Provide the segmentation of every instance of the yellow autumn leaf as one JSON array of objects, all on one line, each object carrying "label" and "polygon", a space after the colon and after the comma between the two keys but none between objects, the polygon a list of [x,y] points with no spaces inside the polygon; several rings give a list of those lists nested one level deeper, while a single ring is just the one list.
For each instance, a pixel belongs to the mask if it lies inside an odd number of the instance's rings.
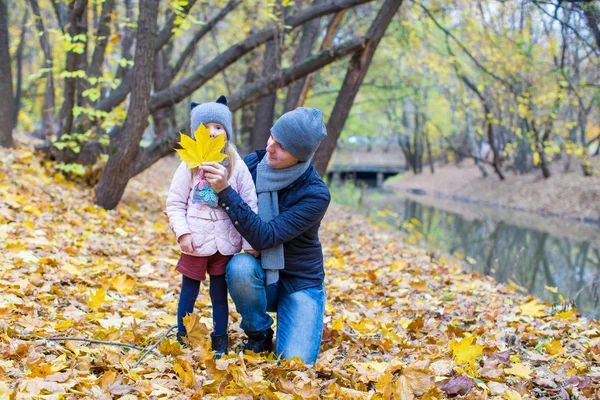
[{"label": "yellow autumn leaf", "polygon": [[224,134],[211,139],[209,130],[201,123],[194,134],[195,140],[182,133],[180,144],[183,149],[176,149],[180,156],[181,160],[185,162],[190,169],[200,166],[203,162],[222,162],[227,156],[221,152],[226,142]]},{"label": "yellow autumn leaf", "polygon": [[340,317],[333,321],[333,322],[330,329],[333,330],[338,330],[336,331],[342,330],[344,325],[343,321],[343,317]]},{"label": "yellow autumn leaf", "polygon": [[556,287],[544,286],[546,290],[547,290],[553,293],[557,293],[558,292],[558,288]]},{"label": "yellow autumn leaf", "polygon": [[565,352],[565,350],[560,342],[556,340],[552,340],[552,341],[544,343],[543,346],[546,351],[550,354],[552,355],[556,355],[561,354]]},{"label": "yellow autumn leaf", "polygon": [[99,311],[101,307],[105,300],[106,292],[107,291],[103,288],[99,288],[94,292],[90,292],[90,297],[87,303],[88,306],[91,310],[95,311]]},{"label": "yellow autumn leaf", "polygon": [[55,330],[63,330],[72,327],[73,323],[73,321],[71,320],[67,320],[59,322],[54,326]]},{"label": "yellow autumn leaf", "polygon": [[474,359],[482,354],[483,350],[483,346],[478,345],[473,342],[477,339],[474,335],[469,337],[466,337],[459,341],[452,339],[450,342],[450,347],[454,355],[456,364],[471,363]]},{"label": "yellow autumn leaf", "polygon": [[569,319],[573,318],[576,314],[577,313],[576,310],[568,310],[570,311],[566,311],[558,313],[553,316],[556,318],[565,319]]},{"label": "yellow autumn leaf", "polygon": [[166,355],[177,356],[183,354],[182,349],[181,351],[181,346],[178,342],[174,340],[166,339],[161,342],[157,347],[160,353],[166,356]]},{"label": "yellow autumn leaf", "polygon": [[396,382],[396,398],[410,400],[422,395],[424,393],[432,386],[431,377],[427,372],[421,369],[409,367],[403,370],[401,375]]},{"label": "yellow autumn leaf", "polygon": [[534,371],[526,365],[524,364],[512,364],[514,365],[509,368],[505,368],[504,370],[506,374],[517,376],[522,378],[527,379],[531,378],[531,375]]},{"label": "yellow autumn leaf", "polygon": [[127,294],[131,292],[135,282],[133,279],[129,279],[126,275],[120,275],[110,280],[110,286],[118,292]]},{"label": "yellow autumn leaf", "polygon": [[546,306],[543,304],[538,304],[536,299],[533,300],[525,304],[519,306],[521,313],[528,316],[533,317],[542,317],[546,315],[543,310]]},{"label": "yellow autumn leaf", "polygon": [[508,400],[520,400],[522,399],[521,395],[517,392],[513,390],[508,390],[504,392],[503,399]]},{"label": "yellow autumn leaf", "polygon": [[202,344],[206,343],[209,333],[207,326],[201,322],[197,314],[189,314],[183,318],[183,322],[187,332],[187,337],[193,347],[201,346]]},{"label": "yellow autumn leaf", "polygon": [[180,380],[183,382],[184,386],[191,388],[195,386],[195,380],[192,367],[190,363],[187,360],[177,359],[174,364],[173,369],[177,374]]}]

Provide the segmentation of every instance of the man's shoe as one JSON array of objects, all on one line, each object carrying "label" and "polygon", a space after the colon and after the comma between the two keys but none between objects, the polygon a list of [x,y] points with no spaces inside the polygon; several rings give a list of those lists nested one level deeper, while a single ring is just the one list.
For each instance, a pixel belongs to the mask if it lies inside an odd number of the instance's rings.
[{"label": "man's shoe", "polygon": [[220,359],[223,354],[228,354],[228,334],[219,335],[215,335],[212,332],[210,336],[211,340],[212,349],[215,353],[215,359]]},{"label": "man's shoe", "polygon": [[250,332],[252,333],[246,332],[248,339],[244,341],[244,350],[250,350],[256,353],[259,353],[267,351],[272,351],[273,330],[270,328],[264,331]]}]

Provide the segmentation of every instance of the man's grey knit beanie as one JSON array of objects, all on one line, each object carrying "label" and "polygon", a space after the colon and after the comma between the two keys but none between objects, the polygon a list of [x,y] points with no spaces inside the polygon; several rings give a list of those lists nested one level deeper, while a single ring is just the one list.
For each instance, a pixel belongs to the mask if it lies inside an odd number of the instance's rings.
[{"label": "man's grey knit beanie", "polygon": [[227,105],[227,100],[225,96],[220,96],[216,102],[211,102],[199,104],[194,102],[191,103],[191,111],[190,115],[191,123],[191,137],[194,138],[194,133],[200,124],[206,124],[210,122],[215,122],[222,125],[226,132],[227,140],[230,140],[232,132],[232,114]]},{"label": "man's grey knit beanie", "polygon": [[300,107],[286,113],[279,118],[271,129],[272,133],[277,140],[290,153],[301,161],[307,161],[313,156],[320,144],[327,134],[326,128],[323,122],[323,114],[320,109]]}]

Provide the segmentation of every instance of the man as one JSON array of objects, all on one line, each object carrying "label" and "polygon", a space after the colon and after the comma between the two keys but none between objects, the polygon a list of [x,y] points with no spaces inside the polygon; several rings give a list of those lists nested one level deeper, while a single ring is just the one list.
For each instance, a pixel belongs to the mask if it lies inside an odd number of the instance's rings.
[{"label": "man", "polygon": [[258,216],[229,185],[225,168],[216,163],[204,163],[205,176],[218,195],[219,201],[240,233],[260,255],[260,260],[248,254],[238,254],[227,264],[226,279],[231,296],[242,318],[241,327],[248,337],[244,348],[256,352],[271,351],[273,334],[271,327],[273,320],[267,311],[278,312],[276,354],[286,358],[298,357],[307,364],[315,364],[319,351],[326,298],[324,284],[323,255],[318,235],[320,224],[330,202],[329,190],[310,162],[326,132],[320,109],[298,108],[283,115],[274,125],[266,149],[257,151],[244,158],[255,183],[258,196]]}]

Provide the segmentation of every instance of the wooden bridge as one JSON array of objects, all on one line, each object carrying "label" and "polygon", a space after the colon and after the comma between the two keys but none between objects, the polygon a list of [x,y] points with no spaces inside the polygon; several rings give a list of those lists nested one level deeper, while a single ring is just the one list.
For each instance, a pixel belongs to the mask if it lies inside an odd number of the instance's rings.
[{"label": "wooden bridge", "polygon": [[351,179],[355,181],[364,181],[370,186],[381,187],[385,179],[405,172],[407,168],[404,156],[398,147],[392,147],[386,152],[379,148],[374,148],[370,151],[364,148],[342,148],[336,149],[328,167],[327,174],[329,181],[338,184],[342,182],[346,179]]}]

